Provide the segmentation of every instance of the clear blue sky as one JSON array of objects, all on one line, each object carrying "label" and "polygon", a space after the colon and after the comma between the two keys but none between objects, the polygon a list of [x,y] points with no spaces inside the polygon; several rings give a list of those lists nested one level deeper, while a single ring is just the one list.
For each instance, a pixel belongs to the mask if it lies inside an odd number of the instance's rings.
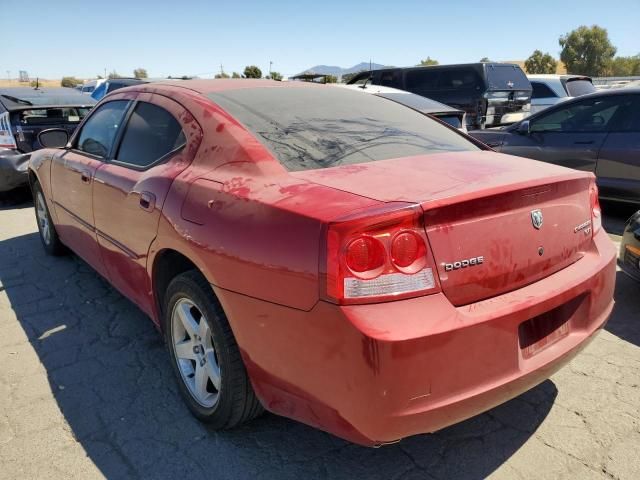
[{"label": "clear blue sky", "polygon": [[620,56],[640,54],[640,0],[602,0],[517,2],[506,0],[405,1],[401,0],[371,1],[328,0],[264,1],[242,0],[220,2],[195,0],[93,0],[0,0],[2,35],[0,43],[0,76],[5,77],[8,69],[15,78],[18,70],[27,70],[31,77],[54,78],[70,75],[85,78],[113,70],[130,75],[135,67],[147,68],[150,76],[189,75],[212,76],[223,65],[226,72],[242,71],[247,64],[256,64],[266,73],[272,60],[274,70],[289,76],[317,64],[348,67],[371,58],[376,63],[399,66],[412,65],[429,55],[442,63],[471,62],[486,56],[493,60],[524,60],[536,48],[559,56],[558,37],[580,25],[598,24],[606,29]]}]

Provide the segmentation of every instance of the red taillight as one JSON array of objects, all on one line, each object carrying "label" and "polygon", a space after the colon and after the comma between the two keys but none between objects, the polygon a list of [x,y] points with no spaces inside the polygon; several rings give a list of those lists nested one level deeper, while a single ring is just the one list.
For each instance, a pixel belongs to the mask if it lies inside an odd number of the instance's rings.
[{"label": "red taillight", "polygon": [[384,247],[380,241],[375,238],[367,236],[363,236],[350,242],[346,249],[346,262],[348,267],[355,272],[360,273],[375,270],[383,266],[385,259],[385,254]]},{"label": "red taillight", "polygon": [[434,276],[435,264],[429,250],[423,223],[422,210],[418,205],[399,209],[397,204],[354,214],[328,225],[326,231],[326,256],[321,261],[320,269],[323,280],[320,294],[325,299],[339,304],[379,301],[416,296],[437,291],[439,287]]},{"label": "red taillight", "polygon": [[391,254],[392,262],[397,266],[403,268],[409,267],[416,262],[424,257],[426,250],[424,240],[417,234],[413,231],[402,231],[393,237],[391,244]]},{"label": "red taillight", "polygon": [[589,193],[590,191],[590,197],[592,220],[592,231],[594,235],[599,231],[602,225],[602,213],[599,201],[599,193],[598,188],[594,180],[592,180],[590,186]]}]

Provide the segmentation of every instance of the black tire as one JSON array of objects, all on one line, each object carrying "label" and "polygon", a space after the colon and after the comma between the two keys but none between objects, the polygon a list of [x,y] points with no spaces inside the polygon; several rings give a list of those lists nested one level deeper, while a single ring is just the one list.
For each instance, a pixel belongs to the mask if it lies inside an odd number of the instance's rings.
[{"label": "black tire", "polygon": [[[217,429],[227,429],[235,427],[260,415],[264,410],[253,390],[234,336],[223,310],[209,284],[199,271],[191,270],[177,276],[170,282],[164,297],[164,335],[171,359],[172,367],[178,381],[179,390],[187,406],[195,417]],[[220,368],[220,387],[215,405],[209,408],[203,406],[194,397],[186,384],[178,365],[173,338],[172,317],[175,305],[183,298],[192,302],[203,315],[210,328],[218,364]]]},{"label": "black tire", "polygon": [[[67,254],[68,250],[60,240],[51,217],[44,194],[37,180],[32,186],[34,207],[40,239],[44,249],[47,254],[55,256],[59,256]],[[48,226],[48,235],[47,237],[43,231],[43,224],[39,217],[38,211],[40,202],[44,212]]]}]

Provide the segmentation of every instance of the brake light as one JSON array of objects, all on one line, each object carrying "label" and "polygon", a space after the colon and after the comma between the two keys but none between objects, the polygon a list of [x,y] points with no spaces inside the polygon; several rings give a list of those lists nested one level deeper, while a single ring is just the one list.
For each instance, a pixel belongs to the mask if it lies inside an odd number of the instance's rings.
[{"label": "brake light", "polygon": [[438,292],[439,286],[434,276],[435,264],[431,255],[423,223],[422,210],[418,205],[399,209],[395,206],[385,206],[378,209],[360,212],[332,223],[326,227],[325,256],[321,261],[320,270],[322,280],[321,295],[323,299],[341,304],[391,300]]},{"label": "brake light", "polygon": [[589,190],[590,196],[591,211],[592,221],[592,231],[594,236],[599,231],[602,226],[602,213],[599,201],[599,191],[594,179],[592,179]]}]

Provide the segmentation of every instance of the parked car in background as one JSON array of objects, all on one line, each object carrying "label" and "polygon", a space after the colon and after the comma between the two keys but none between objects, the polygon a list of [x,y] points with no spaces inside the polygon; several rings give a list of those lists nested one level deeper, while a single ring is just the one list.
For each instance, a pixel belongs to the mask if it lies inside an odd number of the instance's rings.
[{"label": "parked car in background", "polygon": [[618,260],[618,264],[623,271],[636,280],[640,281],[640,210],[630,217],[626,223],[621,242]]},{"label": "parked car in background", "polygon": [[372,94],[401,104],[425,114],[435,117],[456,128],[466,132],[466,127],[465,112],[441,103],[416,94],[394,88],[368,84],[356,85],[349,85],[337,84],[339,87]]},{"label": "parked car in background", "polygon": [[378,445],[418,433],[435,431],[497,405],[538,384],[575,356],[604,325],[613,307],[616,250],[601,225],[594,175],[495,153],[428,116],[387,99],[323,85],[246,79],[143,84],[118,90],[103,99],[67,144],[66,130],[41,132],[41,141],[54,147],[34,153],[30,166],[38,227],[44,250],[54,255],[72,249],[150,316],[164,334],[181,395],[195,416],[217,428],[230,428],[257,416],[265,408],[363,445]]},{"label": "parked car in background", "polygon": [[96,102],[92,99],[71,88],[0,88],[0,192],[8,191],[20,186],[29,184],[27,168],[31,152],[42,147],[37,140],[38,133],[48,128],[64,128],[70,135]]},{"label": "parked car in background", "polygon": [[90,95],[91,95],[96,88],[106,81],[106,79],[94,79],[96,80],[91,80],[84,83],[80,86],[80,90],[83,94]]},{"label": "parked car in background", "polygon": [[111,92],[115,90],[129,86],[136,85],[144,83],[148,83],[148,80],[143,79],[129,78],[119,78],[115,79],[108,79],[104,82],[97,86],[91,94],[92,98],[97,101],[101,100],[104,96]]},{"label": "parked car in background", "polygon": [[468,132],[474,137],[500,152],[539,160],[595,173],[600,191],[600,198],[640,204],[640,89],[616,89],[597,92],[572,99],[549,108],[518,123],[502,129],[481,130]]},{"label": "parked car in background", "polygon": [[532,86],[531,109],[531,114],[537,113],[551,106],[571,98],[595,92],[596,90],[591,78],[586,76],[572,75],[553,75],[535,74],[527,76]]},{"label": "parked car in background", "polygon": [[532,89],[528,79],[520,67],[514,64],[485,63],[475,64],[443,65],[423,67],[389,68],[359,73],[348,84],[369,84],[386,86],[408,91],[440,102],[466,112],[467,128],[472,129],[497,126],[515,122],[525,117],[529,112]]}]

